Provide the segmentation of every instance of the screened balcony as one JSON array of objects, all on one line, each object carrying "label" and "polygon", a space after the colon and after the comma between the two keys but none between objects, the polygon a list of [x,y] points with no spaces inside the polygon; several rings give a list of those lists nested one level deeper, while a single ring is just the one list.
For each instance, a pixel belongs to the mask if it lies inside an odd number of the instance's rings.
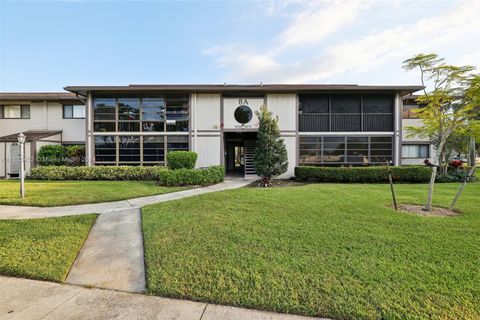
[{"label": "screened balcony", "polygon": [[299,118],[299,132],[361,132],[372,131],[389,132],[393,131],[394,116],[393,111],[393,95],[383,94],[310,94],[306,95],[300,95]]}]

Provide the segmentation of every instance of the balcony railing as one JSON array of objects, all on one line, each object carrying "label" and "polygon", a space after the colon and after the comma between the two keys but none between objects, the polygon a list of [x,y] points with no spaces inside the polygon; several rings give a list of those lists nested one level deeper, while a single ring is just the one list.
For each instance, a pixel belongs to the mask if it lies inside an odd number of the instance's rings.
[{"label": "balcony railing", "polygon": [[393,113],[387,113],[382,114],[378,113],[330,113],[308,113],[304,114],[299,114],[299,132],[349,132],[356,131],[360,132],[365,131],[375,131],[388,132],[393,131]]}]

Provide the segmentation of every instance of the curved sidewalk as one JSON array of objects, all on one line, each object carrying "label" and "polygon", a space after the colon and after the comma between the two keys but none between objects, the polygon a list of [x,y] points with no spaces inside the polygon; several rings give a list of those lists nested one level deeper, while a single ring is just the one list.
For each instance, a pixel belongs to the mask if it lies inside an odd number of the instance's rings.
[{"label": "curved sidewalk", "polygon": [[102,214],[107,212],[118,211],[129,209],[138,209],[144,206],[151,204],[179,199],[219,191],[238,188],[245,186],[253,182],[253,180],[247,179],[225,179],[224,182],[214,185],[158,195],[149,196],[119,201],[90,204],[75,205],[52,207],[11,206],[5,205],[0,205],[0,219],[28,219],[77,215],[92,213]]}]

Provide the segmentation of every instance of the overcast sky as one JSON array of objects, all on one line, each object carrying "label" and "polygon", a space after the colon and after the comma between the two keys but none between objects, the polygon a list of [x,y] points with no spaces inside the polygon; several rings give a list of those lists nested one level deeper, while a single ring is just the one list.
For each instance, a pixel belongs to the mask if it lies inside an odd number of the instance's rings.
[{"label": "overcast sky", "polygon": [[415,54],[435,52],[453,64],[471,64],[480,66],[480,0],[460,1],[317,1],[313,2],[291,1],[224,1],[220,2],[102,1],[29,2],[0,0],[0,91],[61,91],[65,85],[116,85],[166,83],[302,83],[419,84],[418,74],[401,69],[401,62]]}]

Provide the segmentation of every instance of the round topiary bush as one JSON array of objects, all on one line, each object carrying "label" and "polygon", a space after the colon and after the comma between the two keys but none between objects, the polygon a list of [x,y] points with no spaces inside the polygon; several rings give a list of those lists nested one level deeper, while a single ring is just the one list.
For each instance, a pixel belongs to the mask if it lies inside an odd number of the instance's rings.
[{"label": "round topiary bush", "polygon": [[190,151],[173,151],[168,153],[167,154],[167,164],[169,168],[173,170],[180,169],[193,169],[195,166],[197,159],[197,153]]}]

